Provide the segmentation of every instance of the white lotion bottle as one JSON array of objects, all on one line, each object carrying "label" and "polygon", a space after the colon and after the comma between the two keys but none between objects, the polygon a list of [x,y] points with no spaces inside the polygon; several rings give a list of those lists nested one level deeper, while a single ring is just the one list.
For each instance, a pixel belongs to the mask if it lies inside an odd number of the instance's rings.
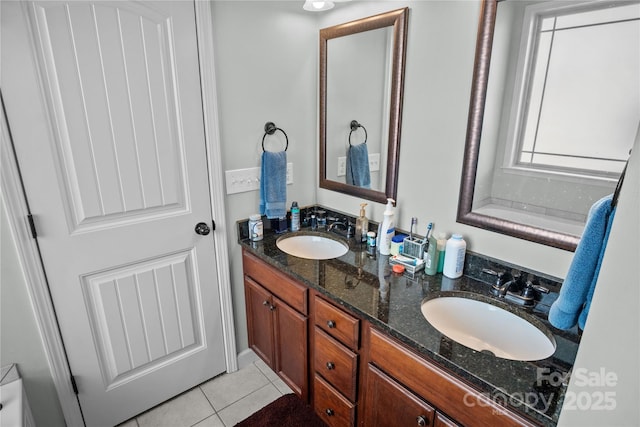
[{"label": "white lotion bottle", "polygon": [[383,220],[380,226],[378,237],[378,244],[380,255],[390,255],[390,251],[392,239],[395,236],[393,203],[396,201],[388,197],[386,207],[383,216]]},{"label": "white lotion bottle", "polygon": [[465,256],[466,254],[466,243],[460,234],[453,234],[450,239],[447,240],[445,252],[443,271],[444,276],[453,279],[461,277],[463,272]]}]

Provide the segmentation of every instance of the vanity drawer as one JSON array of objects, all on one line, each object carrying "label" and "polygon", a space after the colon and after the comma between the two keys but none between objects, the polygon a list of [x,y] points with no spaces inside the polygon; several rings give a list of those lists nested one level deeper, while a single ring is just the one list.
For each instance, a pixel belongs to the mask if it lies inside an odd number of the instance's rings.
[{"label": "vanity drawer", "polygon": [[249,276],[257,282],[263,287],[276,295],[290,306],[302,314],[307,315],[308,313],[307,301],[308,297],[308,290],[306,286],[296,282],[292,279],[276,269],[243,250],[243,263],[244,273]]},{"label": "vanity drawer", "polygon": [[359,320],[315,295],[314,302],[315,324],[332,336],[353,350],[357,350],[359,341]]},{"label": "vanity drawer", "polygon": [[356,387],[357,367],[358,356],[332,338],[322,330],[317,327],[314,330],[314,371],[322,376],[337,389],[353,402],[356,400]]},{"label": "vanity drawer", "polygon": [[331,427],[342,427],[353,426],[355,421],[355,405],[350,402],[322,378],[317,374],[314,375],[314,407],[315,411],[324,422]]}]

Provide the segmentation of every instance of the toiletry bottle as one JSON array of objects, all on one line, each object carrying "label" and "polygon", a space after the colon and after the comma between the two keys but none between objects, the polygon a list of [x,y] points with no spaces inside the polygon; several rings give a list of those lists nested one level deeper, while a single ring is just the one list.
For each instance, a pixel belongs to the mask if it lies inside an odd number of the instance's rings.
[{"label": "toiletry bottle", "polygon": [[380,226],[380,230],[378,234],[378,243],[379,251],[381,255],[389,255],[390,253],[391,242],[392,238],[395,234],[394,221],[394,215],[393,206],[394,200],[388,197],[387,202],[388,200],[383,216],[383,220]]},{"label": "toiletry bottle", "polygon": [[443,271],[445,254],[446,244],[446,234],[442,232],[437,234],[437,253],[438,251],[437,260],[438,258],[437,267],[437,273],[442,273]]},{"label": "toiletry bottle", "polygon": [[261,217],[262,216],[258,214],[254,214],[249,217],[248,227],[250,240],[253,241],[259,241],[263,239],[263,223]]},{"label": "toiletry bottle", "polygon": [[394,235],[392,238],[390,249],[390,254],[393,255],[397,255],[401,254],[403,245],[404,237],[405,239],[406,235]]},{"label": "toiletry bottle", "polygon": [[434,236],[430,236],[427,251],[425,251],[423,259],[425,262],[425,273],[428,275],[435,275],[437,272],[438,263],[439,259],[439,253],[437,249],[437,240]]},{"label": "toiletry bottle", "polygon": [[466,251],[466,243],[460,234],[453,234],[451,238],[447,240],[445,254],[443,272],[444,276],[454,279],[462,276]]},{"label": "toiletry bottle", "polygon": [[292,201],[291,212],[291,231],[299,231],[300,229],[300,210],[296,201]]},{"label": "toiletry bottle", "polygon": [[367,234],[367,251],[369,255],[375,255],[376,249],[376,232],[374,231],[369,231]]},{"label": "toiletry bottle", "polygon": [[366,216],[365,208],[367,205],[367,203],[360,203],[360,212],[359,217],[356,218],[355,235],[356,242],[365,242],[367,238],[368,228],[368,220]]}]

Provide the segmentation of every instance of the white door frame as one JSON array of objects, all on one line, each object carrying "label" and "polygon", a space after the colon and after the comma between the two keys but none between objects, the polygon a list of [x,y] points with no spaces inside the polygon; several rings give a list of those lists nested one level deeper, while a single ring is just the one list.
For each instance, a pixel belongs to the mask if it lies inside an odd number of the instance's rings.
[{"label": "white door frame", "polygon": [[[47,360],[66,423],[70,426],[84,426],[80,405],[71,385],[71,376],[47,283],[36,240],[32,238],[27,218],[28,209],[4,114],[4,106],[0,106],[2,115],[0,136],[1,180],[2,197],[24,275]],[[216,224],[216,230],[213,235],[216,253],[216,261],[220,296],[223,333],[227,373],[238,370],[233,312],[225,211],[225,202],[218,121],[218,110],[215,78],[212,12],[210,2],[194,0],[195,8],[204,122],[205,140],[212,214]]]}]

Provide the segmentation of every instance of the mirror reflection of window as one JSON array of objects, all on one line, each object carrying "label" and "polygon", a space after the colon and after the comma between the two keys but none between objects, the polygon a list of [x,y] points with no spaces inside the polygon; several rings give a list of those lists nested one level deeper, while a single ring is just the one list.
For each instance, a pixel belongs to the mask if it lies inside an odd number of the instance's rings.
[{"label": "mirror reflection of window", "polygon": [[523,29],[533,29],[524,35],[521,45],[518,71],[523,77],[520,98],[527,101],[517,104],[511,113],[511,120],[524,119],[515,125],[518,130],[510,148],[518,151],[513,155],[511,165],[542,170],[573,172],[594,176],[616,176],[620,174],[628,156],[640,116],[640,4],[625,4],[614,7],[607,3],[587,6],[582,5],[569,7],[552,2],[530,7],[525,13]]},{"label": "mirror reflection of window", "polygon": [[640,116],[640,2],[585,2],[504,0],[498,3],[481,137],[472,207],[473,212],[547,230],[577,236],[581,235],[588,211],[595,201],[613,192],[634,140]]}]

